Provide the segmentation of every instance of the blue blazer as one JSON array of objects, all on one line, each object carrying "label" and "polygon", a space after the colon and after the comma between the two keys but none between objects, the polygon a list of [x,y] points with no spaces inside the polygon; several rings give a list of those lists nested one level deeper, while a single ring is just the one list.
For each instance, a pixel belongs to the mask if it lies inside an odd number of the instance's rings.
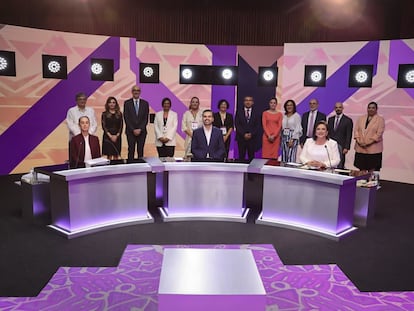
[{"label": "blue blazer", "polygon": [[[206,160],[210,160],[223,161],[226,153],[225,148],[223,137],[221,130],[213,126],[209,145],[207,145],[207,141],[206,137],[204,133],[204,128],[202,127],[194,130],[192,138],[191,147],[191,152],[195,161]],[[207,154],[209,154],[209,158],[207,158]]]}]

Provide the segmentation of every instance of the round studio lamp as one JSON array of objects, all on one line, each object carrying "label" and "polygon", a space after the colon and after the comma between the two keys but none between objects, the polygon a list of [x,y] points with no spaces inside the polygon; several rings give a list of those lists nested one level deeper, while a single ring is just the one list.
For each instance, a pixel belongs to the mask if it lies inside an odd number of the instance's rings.
[{"label": "round studio lamp", "polygon": [[322,73],[319,71],[313,71],[310,76],[311,80],[314,82],[320,82],[322,79]]},{"label": "round studio lamp", "polygon": [[231,70],[227,68],[225,69],[223,69],[222,73],[222,77],[227,80],[231,79],[233,77],[233,73],[232,70]]},{"label": "round studio lamp", "polygon": [[407,82],[412,84],[413,82],[414,84],[414,70],[410,70],[405,74],[405,78]]},{"label": "round studio lamp", "polygon": [[4,70],[8,67],[8,63],[6,59],[2,57],[0,57],[0,70]]},{"label": "round studio lamp", "polygon": [[191,69],[186,68],[186,70],[185,68],[182,72],[182,77],[185,79],[189,79],[191,78],[193,74]]},{"label": "round studio lamp", "polygon": [[263,76],[262,74],[264,80],[269,82],[269,81],[273,80],[274,76],[274,73],[270,70],[266,70],[263,74]]},{"label": "round studio lamp", "polygon": [[148,77],[152,77],[154,75],[154,71],[152,67],[148,66],[144,68],[143,71],[144,76],[150,78]]},{"label": "round studio lamp", "polygon": [[56,73],[60,71],[61,67],[62,66],[58,63],[60,62],[54,61],[50,61],[48,64],[48,70],[52,73]]},{"label": "round studio lamp", "polygon": [[363,71],[360,71],[355,74],[355,80],[359,83],[364,83],[368,80],[368,76],[367,72]]},{"label": "round studio lamp", "polygon": [[96,75],[100,75],[103,71],[103,66],[101,64],[97,63],[93,63],[91,67],[91,69],[92,73]]}]

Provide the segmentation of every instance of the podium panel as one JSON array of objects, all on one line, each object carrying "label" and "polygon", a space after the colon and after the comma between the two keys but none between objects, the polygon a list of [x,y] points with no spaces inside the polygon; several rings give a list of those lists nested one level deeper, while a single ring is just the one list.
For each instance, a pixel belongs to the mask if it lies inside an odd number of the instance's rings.
[{"label": "podium panel", "polygon": [[164,250],[164,254],[161,272],[158,294],[159,310],[201,311],[206,310],[218,310],[261,311],[265,310],[266,300],[266,293],[251,250],[245,249],[183,249],[171,248]]},{"label": "podium panel", "polygon": [[52,222],[51,227],[66,235],[68,238],[102,230],[127,225],[146,222],[154,222],[148,211],[148,189],[147,175],[151,170],[151,166],[145,163],[134,164],[99,167],[59,171],[54,172],[51,176],[51,210]]}]

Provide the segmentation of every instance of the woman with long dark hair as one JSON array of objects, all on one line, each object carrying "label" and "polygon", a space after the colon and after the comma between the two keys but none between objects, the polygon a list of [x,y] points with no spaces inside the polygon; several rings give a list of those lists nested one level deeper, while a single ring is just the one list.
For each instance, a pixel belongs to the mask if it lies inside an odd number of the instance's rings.
[{"label": "woman with long dark hair", "polygon": [[121,158],[121,137],[123,126],[123,117],[118,103],[115,97],[111,96],[106,100],[105,107],[105,111],[102,113],[101,120],[103,130],[102,149],[102,155],[108,156],[108,159],[117,159]]}]

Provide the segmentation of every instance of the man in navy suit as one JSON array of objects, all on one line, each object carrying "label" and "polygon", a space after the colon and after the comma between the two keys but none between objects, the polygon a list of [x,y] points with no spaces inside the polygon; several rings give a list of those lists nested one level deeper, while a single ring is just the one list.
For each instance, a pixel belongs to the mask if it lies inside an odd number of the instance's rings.
[{"label": "man in navy suit", "polygon": [[256,112],[256,111],[253,107],[254,104],[253,97],[249,96],[245,96],[243,104],[243,108],[237,110],[235,118],[236,136],[236,140],[238,144],[239,160],[245,160],[246,151],[247,151],[249,162],[254,158],[254,154],[257,148],[258,142],[257,141],[261,125],[261,114]]},{"label": "man in navy suit", "polygon": [[193,155],[192,161],[224,161],[225,155],[226,154],[224,142],[223,137],[221,130],[217,128],[212,125],[213,121],[213,114],[212,110],[204,110],[202,115],[203,121],[203,127],[197,129],[193,131],[191,146],[191,151]]},{"label": "man in navy suit", "polygon": [[137,146],[137,150],[138,158],[142,158],[143,154],[144,146],[147,134],[146,125],[147,127],[149,112],[149,105],[147,101],[140,99],[141,89],[139,86],[132,86],[132,98],[128,99],[124,104],[124,118],[126,126],[126,133],[128,144],[128,160],[134,159],[135,151],[135,146]]},{"label": "man in navy suit", "polygon": [[303,132],[302,130],[302,135],[300,138],[300,144],[302,148],[307,138],[310,138],[314,136],[315,125],[320,121],[326,121],[326,115],[318,110],[319,103],[318,103],[317,99],[311,99],[309,103],[310,110],[309,111],[304,113],[301,120],[302,126]]},{"label": "man in navy suit", "polygon": [[349,152],[352,137],[353,129],[353,123],[352,119],[347,116],[343,114],[343,104],[338,101],[335,105],[335,116],[330,117],[328,120],[328,129],[329,137],[336,141],[340,149],[340,155],[341,161],[338,166],[338,168],[344,168],[345,162],[345,155]]}]

